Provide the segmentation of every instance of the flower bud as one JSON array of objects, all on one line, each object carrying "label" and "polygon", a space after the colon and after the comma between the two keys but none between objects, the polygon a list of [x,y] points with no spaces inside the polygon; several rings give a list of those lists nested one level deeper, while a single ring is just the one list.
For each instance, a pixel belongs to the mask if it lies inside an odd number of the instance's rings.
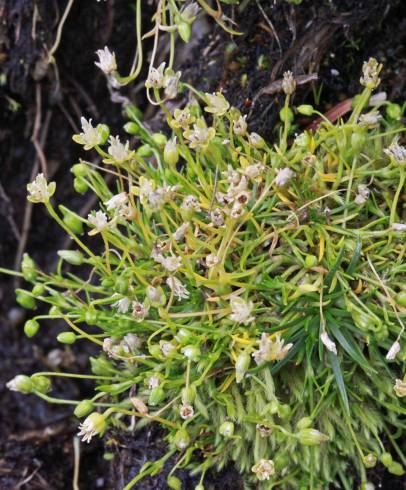
[{"label": "flower bud", "polygon": [[298,114],[299,113],[303,115],[310,116],[313,114],[314,110],[313,106],[308,104],[303,104],[297,107]]},{"label": "flower bud", "polygon": [[75,342],[76,338],[76,337],[75,333],[68,331],[66,332],[61,332],[61,333],[57,335],[57,341],[64,344],[72,344]]},{"label": "flower bud", "polygon": [[251,132],[249,136],[249,140],[253,147],[258,149],[262,148],[265,144],[265,140],[258,134],[254,132]]},{"label": "flower bud", "polygon": [[293,122],[294,118],[294,114],[291,108],[289,107],[284,107],[280,110],[279,115],[279,116],[282,122],[284,122],[287,120],[288,124],[289,123]]},{"label": "flower bud", "polygon": [[88,309],[85,314],[85,322],[89,325],[95,325],[97,322],[97,312],[93,309]]},{"label": "flower bud", "polygon": [[323,434],[317,430],[312,428],[306,428],[299,431],[297,435],[300,443],[306,446],[316,446],[330,439],[327,435]]},{"label": "flower bud", "polygon": [[139,157],[144,158],[152,157],[153,153],[151,146],[148,144],[144,144],[139,147],[136,152]]},{"label": "flower bud", "polygon": [[303,417],[297,422],[296,427],[300,430],[309,428],[312,424],[312,422],[313,422],[311,417]]},{"label": "flower bud", "polygon": [[31,376],[31,380],[33,384],[33,390],[37,391],[43,394],[48,393],[51,389],[51,383],[50,379],[44,376],[40,375],[41,376]]},{"label": "flower bud", "polygon": [[386,107],[386,113],[388,117],[395,120],[399,120],[402,116],[402,109],[400,105],[398,104],[393,103],[389,102]]},{"label": "flower bud", "polygon": [[163,402],[164,401],[166,396],[164,391],[162,387],[161,386],[157,386],[151,390],[148,401],[149,406],[156,406]]},{"label": "flower bud", "polygon": [[161,133],[155,133],[152,135],[152,139],[157,146],[161,148],[163,148],[165,145],[167,141],[167,139],[165,135]]},{"label": "flower bud", "polygon": [[87,416],[94,408],[94,404],[92,400],[89,400],[85,399],[80,402],[76,407],[73,412],[75,416],[79,418]]},{"label": "flower bud", "polygon": [[148,349],[150,354],[155,358],[160,359],[162,358],[162,354],[160,346],[157,344],[153,344],[148,347]]},{"label": "flower bud", "polygon": [[393,463],[393,459],[391,454],[387,452],[384,452],[380,457],[380,459],[382,463],[385,467],[388,467]]},{"label": "flower bud", "polygon": [[397,304],[403,307],[406,307],[406,291],[401,291],[396,295],[395,300]]},{"label": "flower bud", "polygon": [[177,25],[179,35],[182,40],[186,43],[190,41],[192,30],[191,32],[191,27],[189,23],[183,21],[179,21]]},{"label": "flower bud", "polygon": [[30,338],[32,337],[38,332],[40,325],[38,321],[34,319],[29,319],[31,320],[26,321],[24,325],[24,332],[26,336]]},{"label": "flower bud", "polygon": [[82,440],[85,442],[90,442],[91,438],[97,434],[101,434],[105,431],[107,426],[106,419],[103,415],[97,412],[91,413],[79,427],[80,431],[77,436],[83,436]]},{"label": "flower bud", "polygon": [[291,409],[289,405],[285,404],[280,404],[278,408],[278,415],[281,419],[285,419],[289,417],[291,413]]},{"label": "flower bud", "polygon": [[219,432],[222,436],[227,437],[231,437],[234,433],[234,423],[230,421],[225,421],[220,425]]},{"label": "flower bud", "polygon": [[127,278],[121,276],[117,278],[114,286],[114,290],[118,293],[124,295],[128,292],[129,282]]},{"label": "flower bud", "polygon": [[83,224],[79,216],[75,213],[71,211],[67,208],[63,206],[59,206],[59,209],[62,213],[64,215],[63,220],[64,224],[76,234],[82,234],[83,232]]},{"label": "flower bud", "polygon": [[313,255],[306,255],[305,260],[305,264],[306,268],[311,268],[316,266],[318,262],[317,257]]},{"label": "flower bud", "polygon": [[169,165],[175,166],[179,160],[179,152],[177,148],[176,141],[176,137],[172,139],[167,141],[165,145],[164,152],[164,161]]},{"label": "flower bud", "polygon": [[181,490],[182,486],[181,481],[176,477],[172,475],[168,477],[167,480],[168,487],[174,490]]},{"label": "flower bud", "polygon": [[205,490],[204,485],[200,483],[196,486],[195,486],[194,490]]},{"label": "flower bud", "polygon": [[82,163],[77,163],[79,164],[76,164],[71,167],[71,171],[74,175],[76,177],[83,177],[87,175],[88,173],[88,169],[86,164]]},{"label": "flower bud", "polygon": [[91,369],[92,373],[96,375],[106,375],[106,373],[110,373],[114,371],[113,364],[109,360],[104,357],[90,357]]},{"label": "flower bud", "polygon": [[6,387],[12,391],[20,392],[26,394],[31,393],[33,390],[33,383],[30,377],[29,377],[25,375],[18,375],[15,377],[6,384]]},{"label": "flower bud", "polygon": [[183,404],[192,404],[194,401],[196,397],[196,389],[195,385],[192,384],[182,389],[182,395],[181,399]]},{"label": "flower bud", "polygon": [[82,264],[84,260],[84,256],[83,255],[80,251],[72,250],[59,250],[57,253],[61,258],[70,264],[75,265],[80,265]]},{"label": "flower bud", "polygon": [[17,289],[16,292],[16,300],[19,305],[26,309],[34,309],[36,305],[35,298],[30,294],[26,291],[21,289]]},{"label": "flower bud", "polygon": [[100,137],[99,144],[100,145],[104,145],[107,141],[110,135],[110,130],[108,126],[104,124],[98,124],[97,127],[97,131]]},{"label": "flower bud", "polygon": [[197,361],[198,360],[201,353],[199,346],[193,345],[188,345],[181,349],[181,351],[185,357],[193,361]]},{"label": "flower bud", "polygon": [[389,473],[390,473],[397,476],[402,476],[405,472],[401,464],[397,462],[391,462],[393,463],[389,465],[387,469],[388,469]]},{"label": "flower bud", "polygon": [[363,457],[363,464],[364,464],[366,468],[371,468],[375,466],[377,461],[377,457],[374,454],[370,453],[369,454]]},{"label": "flower bud", "polygon": [[43,284],[39,283],[38,283],[33,287],[32,292],[32,294],[36,296],[40,296],[44,294],[45,290],[45,286]]},{"label": "flower bud", "polygon": [[129,122],[124,125],[124,130],[129,134],[134,135],[139,133],[140,129],[139,125],[135,122]]},{"label": "flower bud", "polygon": [[82,178],[75,178],[73,182],[73,185],[76,192],[80,194],[85,194],[88,190],[89,188],[87,182]]},{"label": "flower bud", "polygon": [[180,450],[184,450],[190,443],[190,437],[186,429],[182,428],[177,431],[173,440],[174,445]]},{"label": "flower bud", "polygon": [[245,375],[245,374],[249,367],[251,359],[251,357],[250,353],[246,350],[239,354],[239,355],[236,361],[235,367],[236,373],[236,382],[239,383],[241,382]]},{"label": "flower bud", "polygon": [[356,151],[360,151],[364,146],[367,140],[365,134],[362,132],[354,132],[351,137],[351,147]]},{"label": "flower bud", "polygon": [[21,268],[23,276],[26,281],[31,282],[35,281],[37,276],[36,267],[36,265],[33,259],[26,253],[24,253]]}]

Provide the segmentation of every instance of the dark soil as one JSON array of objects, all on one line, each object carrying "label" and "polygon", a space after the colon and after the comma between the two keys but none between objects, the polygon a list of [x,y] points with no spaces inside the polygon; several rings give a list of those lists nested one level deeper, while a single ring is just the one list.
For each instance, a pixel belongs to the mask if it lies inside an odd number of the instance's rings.
[{"label": "dark soil", "polygon": [[[122,105],[112,100],[102,74],[94,65],[94,51],[107,45],[116,51],[121,71],[128,72],[134,53],[134,13],[130,2],[120,0],[75,2],[63,30],[62,41],[55,54],[56,64],[46,64],[46,51],[54,42],[57,26],[67,0],[0,0],[0,266],[13,268],[17,257],[26,249],[44,269],[52,269],[56,250],[69,246],[64,235],[45,214],[41,206],[27,207],[25,186],[41,168],[41,160],[34,146],[35,140],[43,150],[48,173],[57,183],[57,200],[84,213],[91,203],[72,192],[72,179],[68,170],[81,154],[70,135],[76,132],[81,115],[109,124],[114,132],[122,134]],[[243,35],[232,39],[211,23],[203,22],[196,25],[199,40],[190,48],[182,48],[179,62],[185,78],[206,91],[222,90],[231,102],[249,115],[250,128],[271,138],[278,118],[281,98],[279,93],[261,95],[261,91],[282,76],[283,71],[290,68],[297,76],[318,72],[319,82],[299,86],[294,103],[309,102],[315,104],[315,93],[321,87],[321,110],[357,93],[362,60],[374,55],[384,63],[383,86],[390,98],[403,102],[406,94],[406,19],[401,0],[309,0],[296,7],[282,0],[262,1],[263,11],[251,0],[243,10],[227,8],[226,13],[236,21]],[[72,487],[73,467],[73,437],[78,426],[67,407],[47,404],[33,397],[16,394],[4,389],[4,384],[16,374],[54,368],[56,358],[71,372],[87,370],[89,353],[83,344],[71,350],[62,348],[53,339],[60,326],[44,324],[34,340],[25,339],[22,328],[27,313],[16,307],[13,290],[17,282],[2,275],[0,284],[0,489],[67,489]],[[159,429],[124,436],[111,434],[109,447],[104,448],[102,440],[81,446],[80,489],[120,489],[148,459],[157,459],[165,452]],[[231,468],[222,474],[211,475],[207,488],[236,490],[240,487],[238,475]],[[55,396],[70,398],[85,397],[90,388],[86,384],[65,382],[55,384]],[[406,488],[402,479],[382,475],[378,469],[371,477],[380,488],[394,490]],[[136,84],[120,92],[134,103],[146,108],[143,92]],[[142,489],[166,489],[166,477],[164,473],[142,483]],[[185,472],[178,474],[187,490],[194,488],[195,480]],[[160,125],[160,119],[148,108],[152,126]],[[112,462],[107,462],[103,456],[106,452],[115,454]],[[145,31],[149,15],[145,12]]]}]

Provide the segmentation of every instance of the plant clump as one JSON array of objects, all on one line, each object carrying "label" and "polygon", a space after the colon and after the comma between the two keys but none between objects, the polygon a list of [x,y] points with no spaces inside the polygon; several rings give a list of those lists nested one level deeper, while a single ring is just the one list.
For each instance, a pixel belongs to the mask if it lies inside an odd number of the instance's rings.
[{"label": "plant clump", "polygon": [[[406,460],[396,440],[402,431],[406,385],[402,365],[406,357],[403,335],[406,316],[405,259],[406,216],[405,193],[406,150],[400,139],[405,130],[399,121],[385,114],[386,101],[381,99],[369,110],[372,91],[378,87],[381,66],[374,59],[363,65],[362,93],[355,98],[349,119],[333,123],[324,118],[316,129],[293,134],[291,118],[284,117],[277,143],[271,144],[249,130],[245,117],[220,94],[202,94],[194,90],[193,102],[170,113],[162,98],[164,73],[160,68],[150,75],[145,86],[166,114],[171,136],[149,133],[134,107],[126,108],[130,119],[124,128],[136,138],[136,146],[109,135],[108,127],[82,120],[83,132],[73,138],[88,151],[96,151],[104,165],[84,160],[72,167],[76,191],[96,193],[99,204],[85,219],[64,207],[55,208],[50,197],[58,191],[40,175],[28,188],[30,201],[41,202],[71,237],[75,249],[59,251],[59,263],[56,272],[42,272],[26,254],[21,273],[33,288],[17,290],[17,301],[24,307],[35,308],[37,300],[50,306],[48,315],[36,315],[26,326],[27,335],[42,334],[44,318],[63,321],[68,329],[56,337],[64,345],[90,340],[100,351],[90,359],[91,374],[79,375],[94,381],[95,395],[87,400],[61,400],[51,396],[49,378],[70,373],[37,373],[30,377],[19,375],[8,384],[10,389],[33,394],[53,403],[70,403],[81,421],[79,434],[85,442],[114,430],[131,430],[134,416],[137,428],[156,422],[165,429],[168,452],[160,461],[148,462],[125,488],[131,488],[145,476],[158,473],[170,457],[174,463],[168,479],[169,488],[181,488],[175,470],[186,467],[200,476],[199,490],[204,488],[204,475],[209,468],[221,469],[231,461],[254,488],[323,488],[332,483],[349,490],[357,476],[366,489],[368,469],[382,463],[394,475],[403,475]],[[285,114],[290,107],[296,81],[290,72],[284,76]],[[113,183],[107,186],[103,172],[113,175]],[[308,104],[306,114],[318,114]]]}]

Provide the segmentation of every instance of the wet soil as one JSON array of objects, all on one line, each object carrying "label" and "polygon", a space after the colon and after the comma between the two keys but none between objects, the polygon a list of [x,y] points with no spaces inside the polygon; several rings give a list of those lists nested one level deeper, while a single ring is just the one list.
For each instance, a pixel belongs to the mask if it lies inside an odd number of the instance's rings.
[{"label": "wet soil", "polygon": [[[0,0],[0,267],[13,267],[24,249],[45,269],[52,270],[57,250],[69,246],[64,235],[45,214],[40,206],[28,207],[25,198],[25,184],[44,166],[58,187],[57,201],[84,213],[90,204],[87,196],[81,197],[72,192],[72,179],[68,169],[81,156],[78,147],[71,142],[71,135],[76,132],[81,114],[110,125],[113,133],[122,134],[122,107],[107,89],[104,77],[94,65],[94,51],[107,45],[117,52],[120,72],[128,72],[134,53],[134,12],[130,3],[119,0],[75,2],[64,27],[61,42],[54,55],[56,63],[46,64],[46,54],[54,42],[58,23],[66,5],[66,0]],[[377,56],[385,65],[382,86],[390,98],[404,102],[406,93],[406,19],[401,1],[389,0],[309,0],[295,6],[282,0],[257,2],[252,0],[233,8],[227,7],[224,12],[235,21],[243,35],[232,39],[211,22],[196,23],[197,41],[187,48],[183,46],[178,61],[185,79],[208,91],[222,90],[230,101],[249,116],[250,128],[272,139],[281,101],[279,92],[261,95],[261,91],[280,78],[287,68],[298,76],[318,72],[319,82],[300,85],[295,95],[294,104],[309,102],[324,110],[357,92],[361,63],[369,56]],[[53,340],[62,326],[45,324],[34,339],[25,339],[22,329],[26,313],[16,306],[13,290],[17,283],[13,278],[0,277],[0,489],[72,489],[74,452],[72,440],[78,425],[64,405],[49,405],[33,397],[20,395],[4,389],[4,384],[16,374],[55,368],[55,362],[74,373],[87,370],[89,350],[84,344],[64,349]],[[133,477],[146,460],[160,458],[165,450],[160,431],[154,429],[128,435],[110,434],[108,447],[100,440],[80,447],[80,489],[118,489]],[[239,489],[239,476],[230,468],[223,473],[210,476],[206,487],[216,489]],[[84,398],[91,388],[85,383],[64,383],[55,382],[55,397]],[[403,479],[382,474],[378,468],[370,478],[382,489],[406,489]],[[121,94],[142,108],[147,108],[142,89],[136,84],[122,90]],[[165,471],[160,476],[143,481],[142,489],[167,489]],[[195,480],[185,472],[179,474],[185,489],[194,488]],[[159,126],[161,119],[148,109],[152,125]],[[44,159],[33,143],[43,149]],[[146,11],[154,6],[146,2]],[[144,16],[147,29],[148,10]]]}]

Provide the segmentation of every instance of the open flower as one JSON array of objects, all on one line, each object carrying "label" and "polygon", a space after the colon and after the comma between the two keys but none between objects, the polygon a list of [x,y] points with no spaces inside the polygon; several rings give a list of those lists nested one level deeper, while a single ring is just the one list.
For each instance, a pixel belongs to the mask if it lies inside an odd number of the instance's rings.
[{"label": "open flower", "polygon": [[99,67],[106,75],[110,75],[117,70],[117,67],[115,53],[110,51],[107,46],[102,50],[95,51],[99,58],[99,62],[95,62],[95,65]]},{"label": "open flower", "polygon": [[207,255],[205,259],[206,266],[209,268],[211,268],[218,264],[219,262],[219,258],[217,255],[210,253],[212,254]]},{"label": "open flower", "polygon": [[368,62],[364,62],[362,69],[362,75],[360,79],[360,83],[371,90],[379,86],[380,81],[379,74],[382,68],[382,64],[379,64],[377,60],[371,57]]},{"label": "open flower", "polygon": [[192,405],[188,404],[185,404],[180,407],[179,413],[182,419],[187,420],[193,417],[194,415],[194,409]]},{"label": "open flower", "polygon": [[400,397],[405,397],[406,395],[406,383],[404,380],[396,379],[394,390],[397,396]]},{"label": "open flower", "polygon": [[55,181],[48,184],[46,179],[43,173],[41,173],[36,176],[35,180],[27,185],[27,190],[30,194],[26,197],[30,202],[37,203],[47,203],[54,193],[56,188]]},{"label": "open flower", "polygon": [[270,477],[275,474],[275,466],[273,461],[271,460],[262,459],[252,467],[252,471],[257,477],[259,481],[269,480]]},{"label": "open flower", "polygon": [[116,302],[112,304],[112,307],[117,307],[117,312],[124,314],[127,313],[130,307],[131,303],[130,299],[127,298],[127,297],[123,297],[125,298],[122,298]]},{"label": "open flower", "polygon": [[385,153],[392,159],[397,163],[400,164],[406,163],[406,147],[399,145],[398,140],[398,138],[395,138],[387,149],[384,149],[384,153]]},{"label": "open flower", "polygon": [[210,141],[214,138],[215,134],[215,130],[212,126],[208,128],[204,119],[200,118],[193,126],[192,130],[188,129],[184,131],[184,137],[190,142],[189,144],[191,148],[200,149],[206,148]]},{"label": "open flower", "polygon": [[275,185],[279,187],[283,187],[284,186],[293,178],[295,174],[289,167],[284,167],[286,168],[279,169],[276,176],[274,180]]},{"label": "open flower", "polygon": [[195,122],[195,117],[191,115],[189,106],[184,108],[182,110],[178,108],[174,110],[174,117],[172,121],[171,122],[171,126],[176,129],[181,128],[184,130],[188,129],[190,125],[194,122]]},{"label": "open flower", "polygon": [[176,97],[178,93],[178,89],[181,72],[179,71],[175,73],[173,70],[167,69],[165,72],[163,83],[164,92],[167,99],[172,99]]},{"label": "open flower", "polygon": [[81,119],[82,133],[77,134],[73,135],[72,139],[77,143],[83,145],[85,150],[89,150],[103,143],[103,135],[101,131],[96,127],[92,127],[92,119],[86,120],[83,116]]},{"label": "open flower", "polygon": [[83,442],[88,442],[88,444],[93,437],[98,434],[102,434],[106,428],[106,421],[105,417],[101,414],[97,412],[94,412],[85,419],[83,423],[79,425],[79,431],[78,436],[81,437]]},{"label": "open flower", "polygon": [[253,321],[255,317],[251,315],[254,305],[252,301],[248,301],[248,302],[237,296],[235,296],[230,299],[230,305],[232,312],[230,319],[239,323],[247,324]]},{"label": "open flower", "polygon": [[225,114],[229,108],[230,105],[223,95],[219,92],[213,94],[206,93],[205,96],[207,104],[204,111],[211,113],[221,116]]},{"label": "open flower", "polygon": [[99,211],[90,213],[87,218],[89,223],[94,226],[94,229],[89,232],[89,235],[94,235],[105,230],[108,226],[109,225],[107,215],[103,212],[100,209]]},{"label": "open flower", "polygon": [[133,158],[134,152],[129,150],[129,143],[127,140],[125,144],[121,143],[119,136],[114,137],[110,135],[109,141],[110,145],[108,148],[108,152],[111,157],[110,159],[105,159],[104,162],[107,163],[123,163]]},{"label": "open flower", "polygon": [[159,89],[163,88],[164,84],[164,71],[166,63],[164,62],[160,64],[158,68],[151,67],[149,72],[148,77],[145,83],[145,87],[148,88]]},{"label": "open flower", "polygon": [[284,341],[279,334],[273,335],[263,332],[261,338],[258,350],[253,353],[254,360],[259,365],[265,362],[278,361],[283,360],[294,345],[291,343],[284,345]]},{"label": "open flower", "polygon": [[190,293],[184,285],[175,277],[168,277],[166,281],[166,283],[170,288],[172,292],[178,299],[179,300],[184,299],[188,299],[190,295]]},{"label": "open flower", "polygon": [[285,94],[288,95],[292,95],[294,92],[296,88],[296,82],[294,77],[291,71],[286,71],[283,75],[282,85],[282,89]]},{"label": "open flower", "polygon": [[126,192],[122,192],[120,193],[115,195],[107,201],[103,204],[105,204],[108,211],[119,211],[122,207],[126,205],[128,201],[128,197]]},{"label": "open flower", "polygon": [[247,124],[246,120],[247,116],[245,115],[244,115],[233,121],[233,131],[235,135],[240,136],[244,135],[246,133],[247,129]]},{"label": "open flower", "polygon": [[141,322],[145,318],[148,313],[148,308],[147,308],[141,303],[137,301],[133,301],[132,304],[132,313],[137,322]]},{"label": "open flower", "polygon": [[370,190],[369,189],[366,185],[362,184],[360,184],[357,190],[358,192],[354,200],[355,204],[359,205],[363,205],[368,199],[370,194]]}]

